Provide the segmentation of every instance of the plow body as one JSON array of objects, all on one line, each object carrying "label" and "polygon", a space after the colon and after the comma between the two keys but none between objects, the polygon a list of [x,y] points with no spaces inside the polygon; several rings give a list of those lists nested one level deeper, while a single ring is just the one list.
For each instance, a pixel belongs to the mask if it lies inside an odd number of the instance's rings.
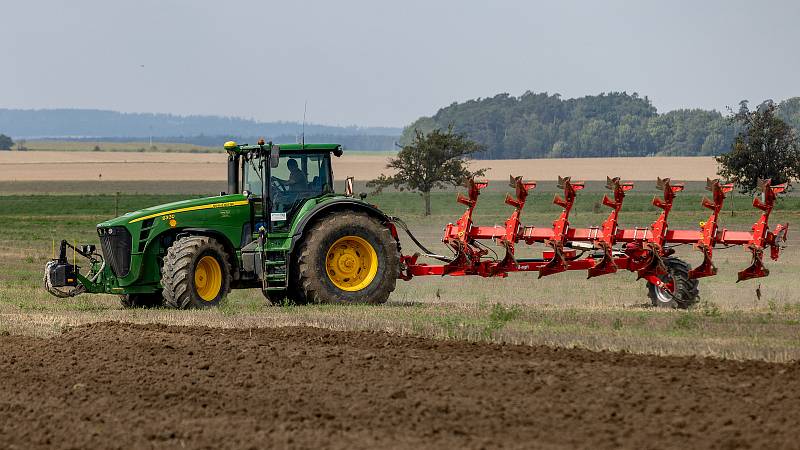
[{"label": "plow body", "polygon": [[[667,179],[658,179],[656,186],[662,194],[651,202],[662,212],[650,226],[630,229],[618,228],[618,219],[627,191],[633,189],[633,183],[621,182],[619,178],[607,178],[607,187],[613,194],[603,196],[602,204],[610,208],[610,213],[602,225],[586,228],[570,227],[569,217],[578,192],[584,188],[584,183],[559,177],[558,185],[564,195],[556,195],[552,202],[563,209],[550,227],[524,226],[521,217],[528,193],[536,187],[536,182],[523,181],[521,177],[510,177],[516,195],[507,195],[505,202],[514,209],[503,226],[481,226],[473,224],[472,216],[481,191],[489,182],[469,180],[467,196],[459,194],[457,201],[468,207],[459,220],[446,226],[442,240],[454,253],[453,259],[443,264],[428,264],[419,262],[419,254],[403,256],[401,278],[408,280],[416,276],[433,275],[503,277],[512,272],[538,272],[540,278],[569,270],[585,270],[588,278],[615,273],[619,270],[635,272],[637,277],[668,291],[672,289],[664,259],[673,254],[672,245],[689,244],[702,254],[703,262],[688,272],[688,278],[695,279],[715,275],[717,270],[713,262],[713,250],[718,247],[741,246],[752,255],[751,264],[738,273],[738,281],[767,276],[769,272],[763,265],[764,251],[769,247],[771,259],[777,260],[786,240],[788,224],[780,224],[771,231],[768,222],[778,194],[785,191],[787,184],[772,186],[769,179],[760,182],[761,195],[754,199],[753,206],[762,212],[750,231],[734,231],[720,227],[718,219],[727,193],[733,189],[732,185],[709,179],[706,187],[712,197],[703,199],[702,206],[710,210],[708,218],[695,230],[670,229],[668,221],[674,200],[684,186]],[[539,243],[547,247],[540,258],[515,258],[515,247],[521,243],[531,245]],[[506,249],[503,258],[487,258],[489,251],[480,240],[491,240]]]}]

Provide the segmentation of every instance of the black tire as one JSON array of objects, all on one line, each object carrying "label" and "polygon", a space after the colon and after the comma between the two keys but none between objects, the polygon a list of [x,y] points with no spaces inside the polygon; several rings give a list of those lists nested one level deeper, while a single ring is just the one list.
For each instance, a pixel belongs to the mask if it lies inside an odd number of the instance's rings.
[{"label": "black tire", "polygon": [[[326,216],[307,231],[296,255],[297,261],[296,282],[294,286],[302,297],[302,301],[317,303],[362,303],[379,304],[384,303],[395,288],[399,272],[399,253],[397,243],[387,228],[377,220],[364,213],[345,211]],[[368,284],[357,290],[345,290],[335,284],[326,268],[326,259],[335,244],[341,239],[355,237],[367,242],[375,252],[377,267],[373,279],[366,275],[363,282]],[[369,274],[372,266],[370,262]],[[359,274],[362,269],[358,268]]]},{"label": "black tire", "polygon": [[673,281],[675,288],[674,292],[670,293],[666,290],[660,288],[649,282],[647,284],[649,297],[653,306],[671,308],[687,309],[697,302],[699,298],[698,280],[689,278],[689,272],[691,268],[688,263],[674,257],[668,257],[663,260],[668,272],[660,278],[663,282]]},{"label": "black tire", "polygon": [[120,295],[120,302],[123,308],[129,309],[132,308],[156,308],[162,306],[164,303],[161,293],[150,293],[148,294],[126,294]]},{"label": "black tire", "polygon": [[[168,249],[162,269],[162,282],[164,302],[165,306],[177,309],[198,308],[205,308],[217,306],[230,290],[231,274],[231,266],[227,253],[222,245],[214,239],[206,236],[188,236],[179,239]],[[211,298],[204,299],[198,289],[202,290],[204,286],[196,286],[196,273],[199,264],[208,264],[211,260],[204,260],[205,256],[213,258],[221,272],[221,278],[218,292]]]}]

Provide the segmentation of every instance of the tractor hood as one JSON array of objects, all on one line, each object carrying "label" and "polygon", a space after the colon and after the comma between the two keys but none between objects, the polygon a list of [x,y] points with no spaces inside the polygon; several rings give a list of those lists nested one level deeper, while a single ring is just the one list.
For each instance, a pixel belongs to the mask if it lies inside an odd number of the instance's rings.
[{"label": "tractor hood", "polygon": [[232,195],[217,196],[186,200],[159,205],[128,213],[113,219],[108,220],[97,225],[99,227],[122,226],[143,221],[149,219],[167,216],[168,215],[178,215],[193,212],[219,208],[228,208],[236,206],[248,205],[247,197],[241,194],[230,194]]}]

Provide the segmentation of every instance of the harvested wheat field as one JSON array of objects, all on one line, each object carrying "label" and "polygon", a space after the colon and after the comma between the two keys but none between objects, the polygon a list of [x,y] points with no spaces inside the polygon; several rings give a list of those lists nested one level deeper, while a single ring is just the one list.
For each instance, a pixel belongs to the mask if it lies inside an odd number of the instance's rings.
[{"label": "harvested wheat field", "polygon": [[793,448],[800,437],[800,407],[800,364],[741,362],[691,357],[662,357],[568,349],[431,340],[372,332],[341,332],[303,327],[239,330],[102,323],[78,327],[51,339],[0,335],[0,447],[5,448],[372,448],[488,448],[511,447],[562,448],[699,448]]},{"label": "harvested wheat field", "polygon": [[[136,180],[167,180],[174,181],[197,180],[225,180],[227,156],[223,153],[214,153],[82,152],[37,151],[33,152],[0,152],[0,181],[91,180],[125,181]],[[716,174],[717,168],[716,163],[712,157],[638,157],[634,158],[585,158],[563,159],[499,160],[483,160],[472,162],[473,168],[488,167],[487,178],[491,180],[507,180],[510,173],[534,180],[555,180],[558,175],[570,175],[576,179],[589,180],[605,180],[606,175],[621,176],[626,179],[645,180],[667,177],[685,181],[701,181]],[[334,158],[334,169],[337,179],[343,179],[347,176],[354,176],[356,180],[371,180],[381,173],[390,173],[385,168],[387,157],[373,154],[362,155],[357,152],[346,152],[342,158]]]}]

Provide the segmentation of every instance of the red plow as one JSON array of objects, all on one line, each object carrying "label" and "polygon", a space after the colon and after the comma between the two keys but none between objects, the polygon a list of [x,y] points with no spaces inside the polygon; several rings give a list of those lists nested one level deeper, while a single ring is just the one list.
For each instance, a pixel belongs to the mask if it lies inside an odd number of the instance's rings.
[{"label": "red plow", "polygon": [[[507,194],[505,201],[513,210],[503,226],[480,226],[473,223],[473,213],[481,192],[489,183],[485,181],[469,180],[467,196],[459,194],[456,200],[467,208],[459,220],[446,226],[442,240],[454,252],[454,257],[445,259],[443,264],[427,264],[418,261],[420,254],[401,257],[401,278],[408,280],[415,276],[432,275],[505,277],[512,272],[538,272],[539,278],[571,270],[585,270],[589,278],[627,270],[646,280],[654,305],[688,307],[697,299],[697,279],[714,275],[718,272],[713,262],[713,250],[720,247],[743,246],[752,256],[751,265],[738,273],[738,281],[768,276],[769,271],[763,264],[764,251],[769,248],[771,258],[777,261],[786,239],[789,224],[781,224],[770,230],[768,220],[778,194],[786,191],[786,184],[772,186],[770,180],[760,181],[761,194],[754,198],[753,206],[762,212],[750,231],[732,231],[719,226],[719,216],[727,194],[734,186],[709,179],[706,187],[712,198],[703,198],[702,206],[710,210],[708,218],[697,230],[670,229],[668,221],[674,200],[684,186],[667,179],[658,179],[656,186],[662,195],[653,199],[652,204],[662,212],[649,227],[626,229],[618,227],[618,219],[626,195],[635,185],[609,177],[606,186],[613,194],[603,196],[602,204],[611,209],[602,225],[588,228],[574,228],[570,226],[569,217],[579,191],[584,188],[584,183],[559,177],[558,188],[563,190],[563,195],[556,195],[553,202],[563,209],[550,228],[522,225],[521,217],[529,192],[536,188],[536,183],[512,176],[511,185],[515,191],[514,195]],[[672,255],[675,251],[671,245],[690,244],[704,257],[702,263],[694,268]],[[515,258],[515,247],[521,243],[532,245],[540,242],[546,247],[541,258]],[[489,257],[489,250],[480,240],[493,240],[505,249],[504,257]]]}]

